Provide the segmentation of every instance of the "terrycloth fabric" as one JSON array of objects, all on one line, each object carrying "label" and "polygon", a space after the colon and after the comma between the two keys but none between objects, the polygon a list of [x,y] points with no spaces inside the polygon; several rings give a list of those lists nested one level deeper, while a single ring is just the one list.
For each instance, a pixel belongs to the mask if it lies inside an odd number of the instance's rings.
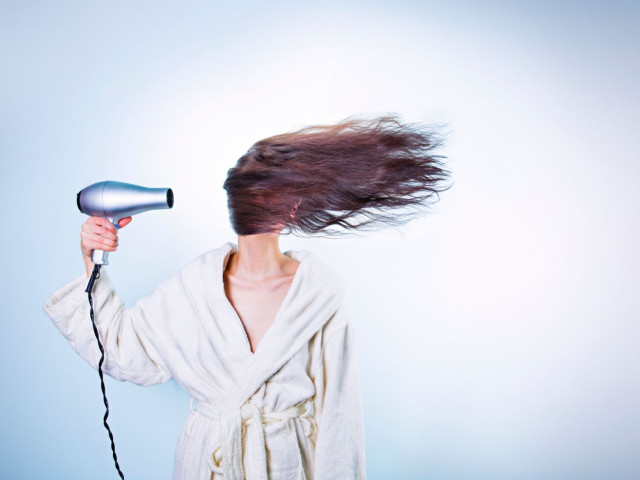
[{"label": "terrycloth fabric", "polygon": [[[96,283],[93,296],[96,321],[105,350],[104,372],[119,380],[127,380],[140,385],[151,385],[173,379],[197,401],[184,424],[176,448],[173,480],[233,480],[300,479],[333,480],[365,478],[364,434],[361,400],[351,330],[345,312],[340,281],[320,260],[307,251],[286,251],[286,255],[300,262],[289,290],[272,324],[253,354],[240,318],[224,293],[223,273],[231,253],[237,251],[237,245],[228,241],[221,247],[203,254],[157,288],[155,292],[127,310],[115,292],[105,269]],[[55,293],[44,306],[46,312],[80,355],[96,369],[100,355],[92,329],[85,290],[87,278],[83,275]]]}]

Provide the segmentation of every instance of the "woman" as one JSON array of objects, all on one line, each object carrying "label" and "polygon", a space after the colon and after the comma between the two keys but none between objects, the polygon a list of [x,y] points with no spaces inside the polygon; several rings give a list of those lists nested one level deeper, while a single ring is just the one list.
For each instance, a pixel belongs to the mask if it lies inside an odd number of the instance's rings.
[{"label": "woman", "polygon": [[[278,242],[281,233],[334,234],[404,223],[435,197],[443,190],[447,172],[432,151],[437,145],[434,134],[419,126],[401,124],[396,117],[388,116],[371,120],[351,119],[332,126],[316,126],[258,141],[229,171],[225,183],[231,222],[239,240],[206,252],[129,309],[125,309],[104,271],[93,292],[96,322],[105,351],[104,371],[115,378],[147,386],[173,379],[192,396],[191,412],[183,427],[176,449],[174,479],[365,479],[364,426],[351,327],[346,316],[340,281],[317,257],[304,250],[280,252]],[[118,244],[117,229],[103,218],[92,217],[83,225],[80,244],[87,273],[56,292],[45,304],[45,310],[78,353],[96,368],[99,356],[83,288],[93,269],[91,250],[116,251]],[[127,225],[132,218],[121,219],[119,227]]]}]

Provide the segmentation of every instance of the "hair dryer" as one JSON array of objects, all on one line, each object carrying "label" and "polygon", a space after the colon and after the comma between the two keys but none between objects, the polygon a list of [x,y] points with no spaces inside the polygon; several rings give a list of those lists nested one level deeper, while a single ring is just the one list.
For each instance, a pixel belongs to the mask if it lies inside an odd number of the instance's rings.
[{"label": "hair dryer", "polygon": [[[120,219],[150,210],[172,208],[174,201],[173,191],[169,188],[148,188],[131,184],[114,181],[103,181],[91,185],[81,190],[77,195],[77,205],[80,211],[88,215],[104,217],[117,226]],[[91,259],[95,265],[108,265],[108,252],[100,250],[93,250]]]},{"label": "hair dryer", "polygon": [[[172,208],[174,202],[173,191],[169,188],[147,188],[131,184],[114,181],[102,181],[86,187],[77,194],[77,205],[79,210],[88,215],[106,218],[117,227],[120,219],[150,210]],[[109,434],[114,462],[119,475],[124,480],[124,476],[118,463],[113,436],[107,421],[109,411],[102,371],[102,365],[104,361],[104,351],[94,317],[92,292],[95,281],[99,278],[101,265],[108,265],[108,252],[97,250],[93,250],[91,259],[95,265],[86,289],[90,307],[89,313],[101,356],[98,367],[106,413],[103,419],[103,423]]]}]

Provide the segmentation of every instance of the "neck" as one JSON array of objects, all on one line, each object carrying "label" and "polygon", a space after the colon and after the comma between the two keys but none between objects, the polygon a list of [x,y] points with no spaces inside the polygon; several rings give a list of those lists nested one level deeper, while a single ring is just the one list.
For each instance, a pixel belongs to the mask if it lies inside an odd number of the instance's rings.
[{"label": "neck", "polygon": [[227,273],[253,281],[259,281],[269,277],[277,276],[282,274],[283,268],[288,259],[288,257],[279,251],[279,232],[242,236],[238,236],[238,251],[232,255],[227,265]]}]

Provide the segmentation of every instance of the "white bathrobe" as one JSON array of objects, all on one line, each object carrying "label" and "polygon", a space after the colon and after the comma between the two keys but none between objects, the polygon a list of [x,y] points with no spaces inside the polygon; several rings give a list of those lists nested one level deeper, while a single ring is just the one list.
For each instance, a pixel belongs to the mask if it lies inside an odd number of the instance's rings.
[{"label": "white bathrobe", "polygon": [[[105,351],[104,372],[117,379],[148,386],[173,379],[192,396],[191,412],[185,422],[177,443],[173,478],[183,480],[297,479],[333,480],[365,478],[364,432],[362,408],[352,334],[345,312],[340,281],[326,265],[308,251],[286,251],[286,255],[300,262],[289,290],[272,324],[253,353],[241,321],[224,292],[223,273],[230,254],[237,251],[237,245],[228,241],[221,247],[203,254],[157,288],[153,294],[138,301],[133,308],[127,309],[115,292],[104,268],[93,290],[95,317]],[[90,319],[86,289],[87,277],[83,275],[53,294],[43,308],[80,355],[96,369],[100,356]]]}]

